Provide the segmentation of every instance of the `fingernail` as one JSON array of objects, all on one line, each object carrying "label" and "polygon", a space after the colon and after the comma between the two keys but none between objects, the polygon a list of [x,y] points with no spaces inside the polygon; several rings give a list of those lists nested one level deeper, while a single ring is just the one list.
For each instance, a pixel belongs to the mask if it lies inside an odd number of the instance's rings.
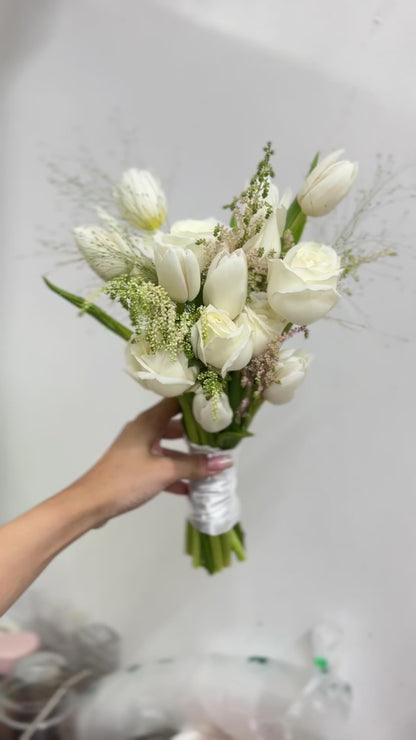
[{"label": "fingernail", "polygon": [[209,473],[217,473],[232,466],[233,462],[232,458],[228,455],[224,454],[224,455],[213,456],[208,458],[207,463],[207,469]]}]

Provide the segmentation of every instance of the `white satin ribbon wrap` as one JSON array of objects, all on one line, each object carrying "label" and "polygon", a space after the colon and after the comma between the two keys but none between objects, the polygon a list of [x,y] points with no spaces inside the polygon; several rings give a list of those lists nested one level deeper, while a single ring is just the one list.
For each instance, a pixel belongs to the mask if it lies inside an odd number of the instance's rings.
[{"label": "white satin ribbon wrap", "polygon": [[[237,493],[237,474],[235,465],[205,479],[190,481],[190,498],[192,510],[191,521],[194,527],[199,531],[205,534],[216,536],[230,531],[240,520],[240,503]],[[224,450],[196,444],[188,442],[191,454],[202,454],[212,457],[224,455]],[[228,454],[235,459],[235,455],[226,450]]]}]

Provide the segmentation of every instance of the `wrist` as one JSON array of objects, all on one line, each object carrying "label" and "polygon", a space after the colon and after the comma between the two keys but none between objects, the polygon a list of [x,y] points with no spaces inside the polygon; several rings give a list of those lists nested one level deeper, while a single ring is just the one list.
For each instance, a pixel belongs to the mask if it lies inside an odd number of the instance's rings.
[{"label": "wrist", "polygon": [[51,500],[58,508],[63,528],[70,541],[77,538],[91,530],[102,526],[111,517],[110,508],[102,494],[97,482],[93,480],[89,473],[81,478],[55,496]]}]

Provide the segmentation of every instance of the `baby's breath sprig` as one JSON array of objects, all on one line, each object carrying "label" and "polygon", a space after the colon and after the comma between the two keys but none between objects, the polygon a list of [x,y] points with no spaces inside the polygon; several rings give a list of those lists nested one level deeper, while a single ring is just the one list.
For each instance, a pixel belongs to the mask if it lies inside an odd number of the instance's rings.
[{"label": "baby's breath sprig", "polygon": [[183,337],[182,348],[184,352],[191,364],[198,365],[199,363],[195,357],[191,342],[191,330],[193,325],[200,319],[204,309],[204,306],[198,306],[191,302],[185,304],[183,312],[177,319],[180,325],[179,334]]},{"label": "baby's breath sprig", "polygon": [[362,265],[369,264],[383,258],[397,255],[396,244],[387,244],[387,235],[382,227],[376,234],[373,229],[359,228],[368,216],[373,216],[381,210],[385,212],[387,207],[397,202],[397,198],[404,198],[407,190],[395,181],[399,173],[394,171],[392,167],[392,162],[389,158],[386,162],[378,164],[372,182],[368,188],[359,191],[352,214],[332,243],[335,250],[340,254],[342,271],[341,276],[343,292],[349,293],[350,291],[343,279],[350,278],[355,281],[359,281],[359,270]]},{"label": "baby's breath sprig", "polygon": [[267,283],[268,265],[256,252],[252,251],[247,254],[248,276],[248,290],[249,294],[252,292],[265,292],[267,288]]},{"label": "baby's breath sprig", "polygon": [[391,256],[397,256],[397,251],[387,247],[386,248],[372,252],[359,254],[352,248],[346,248],[343,253],[341,259],[342,272],[341,279],[351,277],[356,283],[359,279],[358,269],[364,264],[369,264],[381,258]]},{"label": "baby's breath sprig", "polygon": [[185,336],[185,322],[177,315],[176,304],[172,301],[163,287],[143,280],[141,278],[123,275],[112,279],[107,283],[106,292],[112,300],[117,301],[128,311],[133,328],[138,333],[144,333],[147,342],[152,353],[162,350],[168,351],[172,357],[176,356],[179,349],[183,348]]},{"label": "baby's breath sprig", "polygon": [[220,374],[214,370],[207,370],[200,372],[197,379],[201,386],[205,396],[208,399],[219,397],[225,390],[226,386],[226,382],[224,378],[222,378]]},{"label": "baby's breath sprig", "polygon": [[[252,399],[259,400],[266,389],[272,385],[275,380],[281,342],[281,338],[271,340],[263,353],[251,359],[247,366],[241,372],[241,384],[243,388],[247,390]],[[245,409],[240,409],[243,413]]]},{"label": "baby's breath sprig", "polygon": [[269,193],[271,179],[275,174],[270,162],[271,158],[274,153],[270,141],[264,148],[264,157],[259,163],[255,173],[252,177],[247,188],[229,204],[223,207],[232,210],[232,222],[234,226],[234,230],[238,235],[234,249],[242,246],[249,239],[255,236],[261,231],[263,224],[272,214],[272,206],[265,201]]},{"label": "baby's breath sprig", "polygon": [[251,403],[260,401],[264,392],[276,381],[276,376],[281,346],[285,341],[301,333],[304,335],[305,339],[310,335],[307,326],[292,326],[289,324],[282,335],[272,340],[267,346],[263,353],[251,359],[247,366],[241,372],[241,386],[245,390],[245,394],[237,411],[237,418],[241,419],[249,415]]},{"label": "baby's breath sprig", "polygon": [[226,391],[226,381],[214,370],[206,370],[200,372],[197,379],[201,386],[204,394],[207,399],[212,399],[213,403],[213,409],[214,419],[217,415],[218,405],[221,395]]}]

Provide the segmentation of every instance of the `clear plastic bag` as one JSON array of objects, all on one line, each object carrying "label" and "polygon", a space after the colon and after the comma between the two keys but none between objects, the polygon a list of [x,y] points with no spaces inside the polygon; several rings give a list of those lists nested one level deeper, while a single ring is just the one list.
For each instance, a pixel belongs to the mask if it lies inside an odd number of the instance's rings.
[{"label": "clear plastic bag", "polygon": [[81,740],[127,740],[157,736],[173,737],[177,735],[183,740],[234,738],[240,740],[332,740],[341,738],[350,702],[350,688],[330,674],[315,667],[304,668],[265,658],[244,658],[220,656],[207,656],[185,660],[165,661],[141,667],[137,666],[104,679],[82,701],[78,715],[77,737]]}]

